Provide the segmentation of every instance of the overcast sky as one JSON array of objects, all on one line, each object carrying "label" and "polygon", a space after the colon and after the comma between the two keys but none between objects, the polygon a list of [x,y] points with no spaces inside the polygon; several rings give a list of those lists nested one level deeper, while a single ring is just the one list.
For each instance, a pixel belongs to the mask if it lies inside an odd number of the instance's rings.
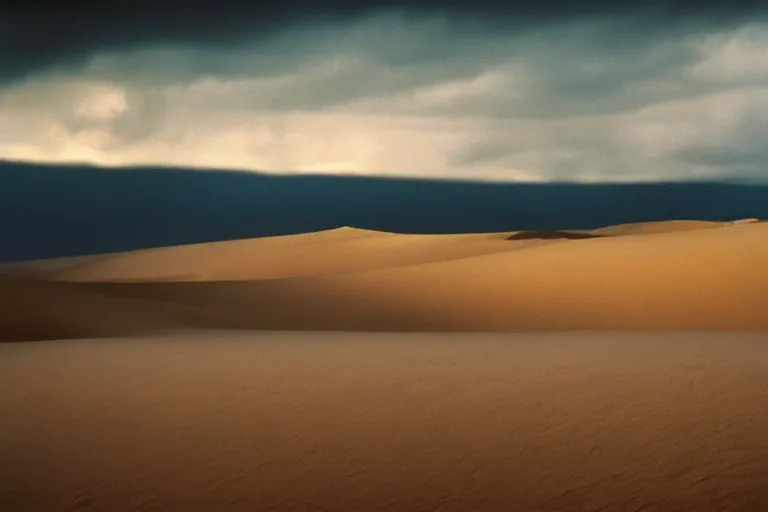
[{"label": "overcast sky", "polygon": [[233,0],[170,2],[125,2],[31,2],[22,10],[0,12],[0,158],[52,162],[84,162],[106,165],[156,164],[285,172],[312,172],[533,181],[602,181],[700,179],[768,179],[768,12],[758,0],[722,2],[650,1],[629,9],[619,2],[535,0],[441,2],[437,0],[386,2],[345,2],[341,0],[285,0],[269,9]]}]

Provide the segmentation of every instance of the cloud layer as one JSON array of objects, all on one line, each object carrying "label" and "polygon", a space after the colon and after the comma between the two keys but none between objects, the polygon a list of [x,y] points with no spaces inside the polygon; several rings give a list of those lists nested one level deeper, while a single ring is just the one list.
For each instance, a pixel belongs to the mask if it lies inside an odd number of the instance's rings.
[{"label": "cloud layer", "polygon": [[232,34],[223,35],[223,22],[237,18],[211,15],[211,27],[196,34],[192,15],[165,31],[150,24],[142,31],[129,32],[127,22],[99,30],[83,21],[58,50],[43,50],[0,25],[0,35],[18,47],[0,80],[0,158],[113,165],[159,164],[288,172],[320,172],[527,181],[625,181],[669,179],[768,179],[768,22],[747,2],[733,4],[728,12],[706,9],[688,12],[685,2],[658,4],[643,11],[617,12],[598,2],[579,12],[538,10],[522,2],[517,18],[475,1],[475,10],[443,12],[424,4],[402,9],[360,11],[341,5],[312,18],[309,6],[289,20],[285,11],[263,19],[258,32],[250,17],[231,25]]}]

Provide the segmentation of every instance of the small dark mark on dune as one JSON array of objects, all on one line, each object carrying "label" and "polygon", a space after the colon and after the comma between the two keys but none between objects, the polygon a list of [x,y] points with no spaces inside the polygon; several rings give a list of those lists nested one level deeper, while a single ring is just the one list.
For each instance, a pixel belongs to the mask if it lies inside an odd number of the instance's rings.
[{"label": "small dark mark on dune", "polygon": [[544,240],[550,240],[563,239],[572,240],[598,238],[602,238],[602,236],[589,233],[568,231],[551,230],[540,230],[538,231],[524,231],[513,234],[507,237],[507,240],[533,240],[537,239]]}]

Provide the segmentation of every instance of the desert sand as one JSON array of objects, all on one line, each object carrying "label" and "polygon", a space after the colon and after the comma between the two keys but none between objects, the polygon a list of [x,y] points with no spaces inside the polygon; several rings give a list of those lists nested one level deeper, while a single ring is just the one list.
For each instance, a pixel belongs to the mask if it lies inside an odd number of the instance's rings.
[{"label": "desert sand", "polygon": [[264,333],[192,333],[174,337],[81,340],[0,344],[0,508],[5,511],[128,510],[350,511],[755,511],[768,509],[768,348],[763,334],[681,333],[674,334],[614,333],[446,334]]},{"label": "desert sand", "polygon": [[768,510],[768,223],[750,221],[741,223],[681,221],[611,226],[602,229],[445,235],[403,235],[347,227],[321,232],[0,265],[0,349],[0,510],[12,512],[74,510],[117,511],[217,510],[268,511],[651,511]]},{"label": "desert sand", "polygon": [[405,235],[346,228],[307,234],[143,250],[133,252],[11,264],[1,267],[0,294],[0,340],[13,341],[149,334],[182,328],[218,328],[284,330],[475,332],[606,330],[768,331],[768,223],[735,224],[686,221],[617,226],[588,232],[564,231],[454,235]]}]

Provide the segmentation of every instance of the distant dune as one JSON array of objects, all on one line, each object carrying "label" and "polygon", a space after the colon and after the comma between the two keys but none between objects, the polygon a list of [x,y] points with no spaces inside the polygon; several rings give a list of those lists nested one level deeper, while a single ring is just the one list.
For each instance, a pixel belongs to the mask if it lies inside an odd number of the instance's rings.
[{"label": "distant dune", "polygon": [[594,234],[601,235],[628,235],[651,234],[674,232],[722,227],[728,224],[727,222],[699,221],[679,221],[642,222],[610,226],[590,231]]},{"label": "distant dune", "polygon": [[0,265],[0,273],[50,280],[85,282],[99,281],[112,282],[139,281],[216,281],[272,279],[345,273],[399,266],[427,263],[509,250],[510,246],[503,241],[504,234],[436,235],[403,235],[346,227],[321,232],[141,250],[131,252]]},{"label": "distant dune", "polygon": [[742,224],[686,221],[617,226],[587,231],[548,231],[453,235],[405,235],[348,228],[298,235],[165,248],[55,260],[35,261],[1,267],[0,295],[5,306],[0,313],[0,339],[17,340],[122,336],[198,327],[285,330],[426,331],[647,330],[768,330],[768,224],[751,222]]}]

